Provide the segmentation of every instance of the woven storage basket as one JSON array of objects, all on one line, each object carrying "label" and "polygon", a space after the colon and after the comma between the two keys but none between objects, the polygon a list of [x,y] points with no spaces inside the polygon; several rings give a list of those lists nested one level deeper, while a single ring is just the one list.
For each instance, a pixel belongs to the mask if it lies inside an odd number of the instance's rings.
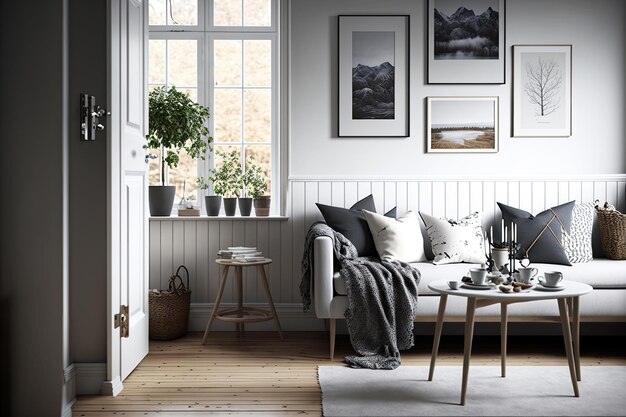
[{"label": "woven storage basket", "polygon": [[[168,290],[159,292],[150,291],[149,295],[149,338],[155,340],[171,340],[184,336],[187,332],[190,307],[189,273],[186,267],[181,264],[174,275],[170,277],[169,286]],[[187,279],[187,286],[183,281],[179,273],[181,269],[184,269]]]},{"label": "woven storage basket", "polygon": [[623,214],[616,210],[600,209],[596,210],[600,227],[600,234],[603,250],[607,258],[617,260],[626,260],[626,214]]}]

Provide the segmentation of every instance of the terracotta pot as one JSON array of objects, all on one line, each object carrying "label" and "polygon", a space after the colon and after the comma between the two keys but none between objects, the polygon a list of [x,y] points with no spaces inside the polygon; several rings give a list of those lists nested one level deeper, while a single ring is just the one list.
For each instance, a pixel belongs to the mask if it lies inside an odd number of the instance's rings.
[{"label": "terracotta pot", "polygon": [[254,199],[254,203],[255,211],[256,216],[269,216],[270,210],[271,196],[261,196]]}]

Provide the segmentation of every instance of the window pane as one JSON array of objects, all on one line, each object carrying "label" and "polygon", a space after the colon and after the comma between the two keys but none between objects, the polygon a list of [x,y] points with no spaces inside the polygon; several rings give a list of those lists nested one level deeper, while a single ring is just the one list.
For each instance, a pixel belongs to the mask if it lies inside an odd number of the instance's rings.
[{"label": "window pane", "polygon": [[171,0],[171,14],[167,16],[168,24],[171,25],[198,25],[198,0]]},{"label": "window pane", "polygon": [[242,0],[214,0],[214,26],[242,26]]},{"label": "window pane", "polygon": [[166,78],[165,58],[166,54],[166,40],[149,40],[149,83],[165,84]]},{"label": "window pane", "polygon": [[[149,174],[149,185],[161,185],[160,167],[159,158],[155,159],[150,159],[148,168]],[[149,152],[155,154],[159,155],[159,152],[152,149],[149,150]]]},{"label": "window pane", "polygon": [[242,72],[242,40],[215,40],[214,45],[214,85],[222,87],[227,86],[231,87],[236,86],[242,86],[241,76]]},{"label": "window pane", "polygon": [[214,125],[214,136],[215,142],[240,142],[242,133],[241,129],[242,125],[242,114],[241,89],[216,89],[214,103],[214,116],[215,120]]},{"label": "window pane", "polygon": [[271,145],[245,145],[246,161],[246,169],[251,161],[256,165],[261,167],[263,173],[268,187],[266,194],[271,194]]},{"label": "window pane", "polygon": [[191,195],[196,195],[197,186],[196,183],[196,177],[198,176],[197,167],[197,159],[192,158],[183,151],[179,155],[180,159],[177,167],[169,169],[169,185],[174,185],[177,187],[176,192],[176,198],[174,204],[178,205],[183,196],[188,197]]},{"label": "window pane", "polygon": [[180,88],[179,91],[181,91],[187,94],[190,98],[192,100],[195,102],[198,102],[197,93],[197,88]]},{"label": "window pane", "polygon": [[177,87],[197,87],[197,40],[168,40],[168,86],[173,85]]},{"label": "window pane", "polygon": [[249,86],[262,87],[271,86],[271,40],[246,40],[244,43],[244,74],[245,86]]},{"label": "window pane", "polygon": [[235,149],[238,153],[239,157],[241,157],[241,146],[239,145],[215,145],[214,147],[213,145],[214,151],[214,167],[218,167],[222,165],[223,159],[221,156],[218,156],[218,152],[225,153],[229,153]]},{"label": "window pane", "polygon": [[271,0],[243,0],[244,4],[244,26],[271,26]]},{"label": "window pane", "polygon": [[149,25],[166,25],[166,0],[149,0]]},{"label": "window pane", "polygon": [[249,142],[271,142],[271,90],[267,89],[259,90],[244,90],[245,109],[244,130],[244,141]]}]

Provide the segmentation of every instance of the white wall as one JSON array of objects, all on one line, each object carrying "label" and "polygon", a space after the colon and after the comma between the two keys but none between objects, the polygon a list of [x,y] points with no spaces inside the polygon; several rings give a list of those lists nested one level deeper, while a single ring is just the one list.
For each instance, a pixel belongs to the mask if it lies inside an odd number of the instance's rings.
[{"label": "white wall", "polygon": [[[486,173],[495,174],[497,168],[509,168],[515,161],[523,161],[522,174],[610,174],[626,172],[625,72],[626,3],[621,0],[507,0],[506,5],[506,85],[427,85],[425,57],[426,31],[426,1],[404,0],[320,0],[314,1],[292,0],[291,5],[291,105],[290,176],[401,175]],[[410,45],[410,124],[411,138],[337,138],[337,16],[341,14],[409,14],[411,22]],[[511,138],[511,65],[512,45],[560,43],[573,45],[572,127],[573,135],[569,138]],[[425,154],[425,96],[448,96],[471,95],[500,96],[500,152],[496,154]]]}]

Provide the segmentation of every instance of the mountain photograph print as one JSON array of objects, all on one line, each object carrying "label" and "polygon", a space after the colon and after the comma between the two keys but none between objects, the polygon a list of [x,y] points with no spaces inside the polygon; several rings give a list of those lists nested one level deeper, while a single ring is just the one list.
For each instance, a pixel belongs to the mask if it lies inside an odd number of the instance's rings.
[{"label": "mountain photograph print", "polygon": [[427,128],[428,152],[498,152],[498,97],[428,97],[428,123]]},{"label": "mountain photograph print", "polygon": [[498,1],[490,0],[435,0],[434,11],[434,56],[435,60],[454,59],[499,59],[499,20]]},{"label": "mountain photograph print", "polygon": [[395,99],[394,90],[395,86],[394,49],[395,32],[369,31],[354,31],[352,35],[352,92],[353,96],[352,103],[352,119],[395,119]]}]

